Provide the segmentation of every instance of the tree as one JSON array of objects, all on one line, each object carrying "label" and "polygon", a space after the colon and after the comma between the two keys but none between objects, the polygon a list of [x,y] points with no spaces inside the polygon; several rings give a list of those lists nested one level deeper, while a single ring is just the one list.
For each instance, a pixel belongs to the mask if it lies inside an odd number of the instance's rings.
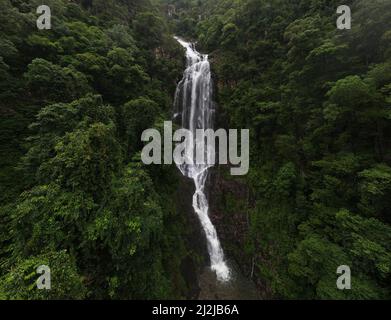
[{"label": "tree", "polygon": [[[12,267],[11,271],[1,278],[0,287],[0,299],[23,300],[41,300],[53,299],[57,300],[72,299],[83,299],[86,295],[86,289],[83,283],[83,278],[79,275],[74,262],[65,249],[58,252],[47,252],[37,256],[18,261],[16,265]],[[36,282],[40,274],[36,273],[37,268],[42,265],[46,265],[50,267],[51,281],[51,289],[47,290],[43,289],[41,290],[37,288]]]},{"label": "tree", "polygon": [[77,71],[71,67],[62,68],[46,60],[37,58],[33,60],[31,64],[28,65],[28,70],[25,74],[26,82],[31,94],[42,101],[60,101],[67,102],[79,98],[91,90],[85,75]]},{"label": "tree", "polygon": [[144,44],[145,48],[150,49],[154,49],[161,45],[164,32],[166,27],[164,21],[158,16],[151,12],[143,12],[138,14],[133,22],[133,26],[135,35],[139,40],[143,39]]},{"label": "tree", "polygon": [[153,101],[145,97],[140,97],[140,98],[132,100],[128,102],[122,107],[121,112],[123,124],[126,148],[128,157],[133,156],[134,151],[138,150],[142,147],[141,138],[140,138],[143,131],[152,127],[156,118],[158,117],[158,105]]}]

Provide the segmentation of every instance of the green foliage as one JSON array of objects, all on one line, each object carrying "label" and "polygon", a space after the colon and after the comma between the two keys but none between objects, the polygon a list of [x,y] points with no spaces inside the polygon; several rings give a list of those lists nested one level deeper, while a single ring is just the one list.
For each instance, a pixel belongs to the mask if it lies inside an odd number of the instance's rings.
[{"label": "green foliage", "polygon": [[154,122],[158,115],[159,109],[157,104],[153,101],[149,99],[144,97],[140,97],[140,98],[132,100],[128,102],[122,107],[121,112],[122,117],[123,125],[125,129],[125,136],[129,138],[126,142],[126,149],[129,153],[128,156],[131,156],[134,151],[140,149],[141,145],[140,137],[143,131],[153,126]]},{"label": "green foliage", "polygon": [[[2,204],[0,210],[0,299],[148,299],[179,298],[188,295],[180,264],[188,255],[189,247],[184,245],[186,220],[176,209],[174,199],[166,200],[176,188],[177,180],[162,181],[165,175],[173,176],[172,169],[153,168],[154,176],[143,167],[137,158],[142,146],[140,142],[141,131],[154,125],[155,119],[168,118],[177,78],[182,70],[183,53],[179,45],[169,36],[160,12],[148,1],[112,1],[94,0],[92,6],[85,5],[84,1],[47,0],[52,12],[52,31],[38,31],[35,26],[36,12],[39,1],[6,1],[0,1],[0,19],[2,23],[0,47],[1,147],[2,154],[0,175]],[[37,290],[36,285],[36,267],[47,264],[52,271],[51,290]]]},{"label": "green foliage", "polygon": [[[246,209],[237,209],[248,224],[245,236],[247,249],[243,255],[241,243],[226,243],[237,260],[253,262],[245,268],[253,271],[253,278],[270,297],[310,299],[387,299],[390,295],[390,240],[388,235],[390,226],[391,191],[389,182],[391,129],[389,120],[390,90],[390,1],[353,1],[349,3],[354,14],[352,31],[346,32],[339,31],[335,25],[338,1],[319,1],[215,0],[201,2],[200,6],[192,5],[188,8],[182,1],[167,1],[177,6],[177,16],[172,17],[175,27],[186,36],[198,39],[203,50],[209,52],[218,87],[216,98],[219,105],[219,119],[221,127],[250,129],[250,171],[246,180],[249,193]],[[337,266],[348,264],[352,271],[352,291],[341,291],[336,288]],[[185,20],[201,16],[195,28],[187,28]],[[222,204],[227,217],[224,223],[229,224],[232,213]]]},{"label": "green foliage", "polygon": [[85,75],[71,68],[62,68],[43,59],[34,59],[28,67],[28,70],[25,75],[26,82],[29,89],[39,98],[44,101],[71,101],[84,95],[90,90]]},{"label": "green foliage", "polygon": [[374,167],[360,172],[358,176],[360,180],[359,186],[360,196],[360,209],[361,209],[370,216],[387,217],[387,212],[391,205],[389,196],[391,192],[391,168],[384,164],[379,164]]},{"label": "green foliage", "polygon": [[100,123],[95,123],[85,130],[77,130],[68,134],[55,145],[55,156],[45,166],[49,167],[47,170],[51,178],[56,180],[60,184],[69,190],[80,189],[87,194],[91,194],[97,198],[103,195],[107,185],[110,184],[114,174],[116,173],[121,162],[121,155],[119,145],[114,136],[114,128]]},{"label": "green foliage", "polygon": [[[226,223],[235,224],[237,218],[245,219],[244,242],[233,241],[226,245],[245,268],[251,270],[254,281],[272,297],[310,299],[389,299],[391,278],[391,220],[389,212],[391,205],[391,111],[391,18],[390,1],[349,1],[355,16],[352,30],[343,33],[335,28],[337,1],[233,0],[164,0],[171,13],[167,20],[159,11],[160,2],[103,0],[83,1],[47,0],[54,13],[51,32],[36,31],[36,7],[42,2],[2,0],[0,4],[0,95],[1,105],[0,138],[2,157],[0,163],[0,299],[142,299],[182,298],[188,294],[181,268],[183,260],[194,254],[186,240],[188,225],[173,196],[177,187],[174,168],[152,167],[144,168],[138,160],[141,148],[140,135],[145,128],[159,127],[158,121],[169,118],[176,84],[183,67],[183,51],[168,32],[197,40],[202,50],[210,53],[216,87],[220,127],[249,128],[251,135],[251,168],[248,176],[239,180],[249,190],[245,200],[236,189],[226,199]],[[36,290],[36,266],[48,264],[52,271],[52,291]],[[336,267],[348,264],[352,271],[352,291],[336,290]]]},{"label": "green foliage", "polygon": [[[74,262],[67,252],[65,250],[57,252],[48,252],[44,254],[26,259],[21,261],[7,274],[1,278],[0,285],[0,299],[14,299],[18,300],[25,299],[31,300],[52,299],[60,300],[73,299],[83,299],[86,295],[86,289],[82,282],[82,278],[78,272]],[[51,290],[40,290],[37,288],[36,281],[41,274],[36,273],[37,268],[42,265],[50,265],[51,283]]]},{"label": "green foliage", "polygon": [[162,42],[163,35],[165,31],[165,24],[163,20],[152,12],[140,12],[135,18],[133,22],[133,26],[135,34],[138,39],[144,39],[144,46],[149,49],[153,49],[159,46]]}]

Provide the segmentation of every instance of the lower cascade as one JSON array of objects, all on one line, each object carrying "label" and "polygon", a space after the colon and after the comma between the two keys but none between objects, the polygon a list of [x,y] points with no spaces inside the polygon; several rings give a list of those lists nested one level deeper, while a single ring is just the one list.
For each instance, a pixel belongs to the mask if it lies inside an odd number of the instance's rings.
[{"label": "lower cascade", "polygon": [[[225,260],[224,255],[216,230],[209,217],[208,213],[209,209],[208,202],[205,192],[205,187],[210,165],[206,164],[197,164],[195,160],[194,146],[205,143],[204,140],[198,141],[196,137],[196,129],[212,129],[214,108],[212,97],[212,90],[210,66],[207,55],[203,55],[196,51],[192,43],[186,42],[179,38],[175,38],[186,50],[186,57],[187,63],[182,80],[179,83],[176,90],[174,106],[175,110],[174,118],[183,128],[187,129],[193,133],[194,139],[192,146],[186,149],[186,153],[185,157],[194,157],[193,164],[182,164],[178,166],[183,175],[193,179],[195,184],[195,192],[193,196],[193,207],[200,221],[206,236],[208,252],[210,257],[211,269],[215,272],[219,281],[225,282],[230,280],[230,270],[227,265]],[[205,146],[205,153],[212,152]],[[204,157],[209,157],[206,153]]]}]

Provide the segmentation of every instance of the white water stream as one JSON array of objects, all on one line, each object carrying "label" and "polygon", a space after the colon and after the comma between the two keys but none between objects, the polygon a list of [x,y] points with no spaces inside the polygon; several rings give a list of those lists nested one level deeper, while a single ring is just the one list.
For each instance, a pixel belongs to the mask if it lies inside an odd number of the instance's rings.
[{"label": "white water stream", "polygon": [[[196,138],[196,129],[212,129],[213,125],[213,115],[214,111],[212,99],[212,88],[210,66],[207,55],[203,55],[196,51],[193,45],[178,38],[175,39],[186,49],[187,66],[182,79],[178,84],[175,96],[175,113],[174,118],[179,121],[182,127],[191,131]],[[205,192],[205,186],[210,165],[204,164],[196,164],[195,157],[194,146],[205,143],[205,141],[199,141],[195,138],[193,145],[188,150],[189,154],[185,156],[194,157],[193,165],[183,164],[178,166],[183,175],[193,179],[195,184],[195,192],[193,196],[193,207],[200,221],[206,236],[208,251],[210,257],[211,269],[216,272],[218,280],[224,282],[230,280],[230,271],[226,263],[223,251],[216,230],[209,217],[208,212],[209,211],[208,202]],[[205,145],[204,152],[211,152]]]}]

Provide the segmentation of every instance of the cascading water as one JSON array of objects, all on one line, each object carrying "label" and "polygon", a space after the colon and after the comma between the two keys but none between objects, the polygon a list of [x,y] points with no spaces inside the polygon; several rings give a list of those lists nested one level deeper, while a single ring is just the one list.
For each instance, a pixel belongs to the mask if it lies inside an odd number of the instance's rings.
[{"label": "cascading water", "polygon": [[[178,120],[182,128],[188,129],[196,138],[196,129],[212,129],[214,107],[213,109],[210,66],[207,55],[204,55],[197,52],[191,43],[186,42],[176,37],[176,39],[186,50],[187,65],[182,79],[179,83],[176,90],[174,106],[175,110],[174,120]],[[178,166],[183,175],[193,179],[195,184],[195,192],[193,196],[193,207],[201,223],[203,229],[206,235],[208,251],[211,263],[211,269],[216,272],[217,279],[221,281],[228,281],[230,278],[230,271],[225,261],[223,251],[215,229],[208,215],[209,208],[207,198],[205,194],[205,185],[210,165],[206,164],[197,164],[195,160],[195,152],[193,152],[195,146],[206,143],[203,138],[201,142],[195,138],[192,144],[186,151],[186,157],[193,157],[193,164],[183,164]],[[205,145],[204,149],[206,153],[211,152]]]}]

